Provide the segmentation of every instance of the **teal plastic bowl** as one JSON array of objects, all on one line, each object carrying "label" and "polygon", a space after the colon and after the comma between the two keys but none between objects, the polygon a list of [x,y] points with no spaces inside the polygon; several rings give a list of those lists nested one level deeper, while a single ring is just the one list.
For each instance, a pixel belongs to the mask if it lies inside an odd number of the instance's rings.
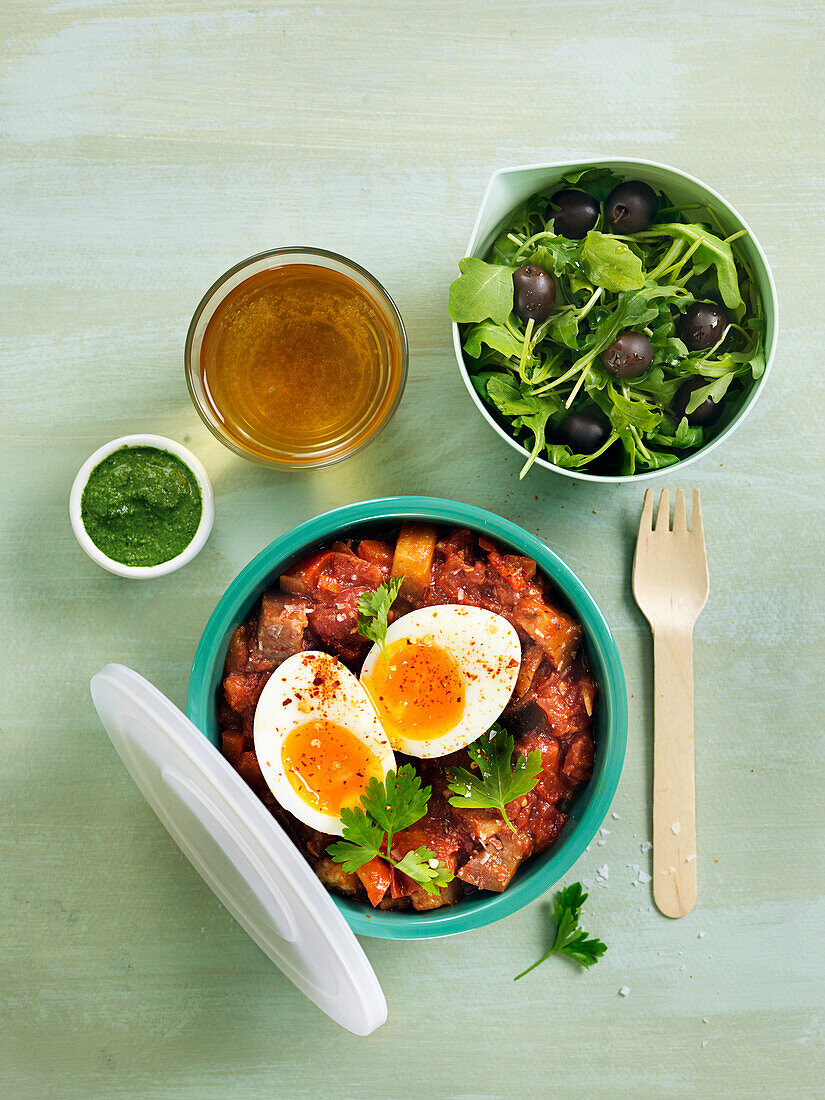
[{"label": "teal plastic bowl", "polygon": [[383,911],[332,894],[335,902],[355,934],[397,940],[437,938],[480,928],[517,911],[546,892],[568,872],[594,838],[609,809],[620,779],[626,748],[628,716],[626,686],[618,650],[607,623],[590,593],[565,563],[539,539],[508,520],[474,506],[436,498],[409,496],[373,500],[345,506],[311,519],[278,538],[256,556],[230,584],[209,619],[197,648],[190,676],[186,714],[214,745],[219,746],[216,703],[228,643],[234,629],[246,619],[265,587],[276,579],[287,567],[318,544],[385,525],[394,526],[408,519],[468,527],[535,559],[585,629],[585,646],[591,669],[599,685],[595,769],[591,781],[577,793],[569,811],[569,821],[559,841],[548,852],[528,862],[503,894],[473,893],[456,906],[426,913]]}]

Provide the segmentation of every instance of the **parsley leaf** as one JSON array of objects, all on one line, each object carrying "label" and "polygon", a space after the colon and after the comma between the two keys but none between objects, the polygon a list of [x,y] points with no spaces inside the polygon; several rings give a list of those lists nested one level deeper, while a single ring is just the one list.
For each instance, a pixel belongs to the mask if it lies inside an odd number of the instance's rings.
[{"label": "parsley leaf", "polygon": [[607,949],[606,945],[598,938],[588,938],[588,934],[579,925],[581,909],[588,896],[583,890],[581,883],[577,882],[555,893],[553,904],[557,926],[553,944],[544,955],[513,980],[518,980],[537,967],[551,955],[556,953],[565,955],[586,968],[594,965]]},{"label": "parsley leaf", "polygon": [[388,613],[399,593],[404,577],[398,576],[393,578],[388,582],[382,582],[374,592],[364,592],[359,598],[357,631],[360,635],[377,644],[386,660],[385,640],[388,627]]},{"label": "parsley leaf", "polygon": [[421,788],[421,779],[411,764],[404,764],[396,771],[389,771],[383,783],[373,776],[360,799],[366,812],[378,826],[387,833],[389,843],[393,834],[417,822],[426,812],[430,794],[430,787]]},{"label": "parsley leaf", "polygon": [[385,831],[367,816],[362,808],[358,807],[353,809],[342,808],[340,815],[344,831],[344,840],[336,842],[328,847],[327,851],[334,861],[342,864],[345,871],[351,874],[378,855],[384,840]]},{"label": "parsley leaf", "polygon": [[519,754],[513,766],[514,739],[503,727],[496,723],[467,749],[468,753],[478,768],[478,774],[463,768],[448,769],[448,787],[456,797],[450,799],[450,805],[460,808],[491,808],[499,810],[508,826],[516,832],[504,808],[508,803],[529,793],[536,785],[542,765],[540,750],[536,749],[525,756]]},{"label": "parsley leaf", "polygon": [[419,884],[429,894],[435,894],[455,877],[444,864],[439,861],[428,847],[422,846],[414,850],[409,851],[401,860],[394,863],[395,868],[402,872]]},{"label": "parsley leaf", "polygon": [[393,835],[418,821],[426,812],[431,790],[421,786],[421,780],[412,765],[404,764],[396,771],[389,771],[383,783],[373,776],[361,798],[361,806],[353,809],[342,808],[343,839],[328,846],[327,852],[334,861],[341,864],[346,872],[352,874],[378,855],[418,884],[429,894],[435,894],[455,876],[426,845],[410,851],[397,861],[391,855]]}]

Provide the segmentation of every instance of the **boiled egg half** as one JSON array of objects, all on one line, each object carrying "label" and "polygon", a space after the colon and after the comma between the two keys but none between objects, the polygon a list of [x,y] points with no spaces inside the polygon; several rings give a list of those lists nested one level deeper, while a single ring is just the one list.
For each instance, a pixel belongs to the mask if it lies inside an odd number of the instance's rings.
[{"label": "boiled egg half", "polygon": [[512,695],[520,666],[521,648],[516,630],[504,617],[479,607],[463,605],[439,605],[416,610],[393,621],[386,634],[386,659],[377,644],[369,651],[361,672],[361,681],[371,697],[393,749],[408,755],[427,759],[452,753],[475,741],[499,716]]},{"label": "boiled egg half", "polygon": [[341,809],[357,807],[368,782],[374,777],[382,782],[395,765],[394,754],[368,694],[357,678],[335,657],[320,651],[307,651],[291,656],[278,667],[267,682],[257,704],[254,721],[255,752],[267,783],[280,805],[305,824],[327,834],[342,835]]}]

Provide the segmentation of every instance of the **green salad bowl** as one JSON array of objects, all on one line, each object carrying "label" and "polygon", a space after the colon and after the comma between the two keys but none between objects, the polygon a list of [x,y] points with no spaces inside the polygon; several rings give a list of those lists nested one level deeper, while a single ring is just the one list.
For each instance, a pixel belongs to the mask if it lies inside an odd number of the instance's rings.
[{"label": "green salad bowl", "polygon": [[609,809],[620,779],[626,748],[628,716],[626,686],[618,650],[606,621],[590,593],[574,573],[546,544],[510,521],[474,506],[442,499],[412,496],[373,500],[345,506],[308,520],[271,543],[240,572],[217,603],[198,644],[189,680],[187,716],[217,748],[221,736],[217,723],[217,701],[228,643],[234,629],[246,619],[263,591],[290,565],[319,544],[416,519],[448,526],[466,526],[536,560],[539,567],[555,586],[563,605],[581,621],[585,632],[585,652],[599,687],[597,722],[595,729],[596,755],[593,779],[576,794],[569,811],[569,821],[558,842],[549,851],[524,864],[505,893],[474,893],[454,907],[420,913],[373,910],[370,906],[331,894],[351,929],[359,935],[400,940],[442,937],[483,927],[520,909],[549,890],[572,867],[595,836]]},{"label": "green salad bowl", "polygon": [[[741,424],[752,409],[765,387],[775,354],[778,330],[778,305],[775,283],[763,249],[745,220],[731,204],[713,189],[684,171],[652,161],[628,158],[595,158],[506,168],[495,172],[488,183],[465,255],[484,259],[516,209],[529,197],[551,187],[567,173],[579,168],[608,168],[621,178],[642,180],[658,191],[663,189],[676,204],[699,203],[711,207],[728,235],[746,230],[737,245],[752,271],[762,302],[765,316],[764,371],[724,413],[707,442],[693,453],[676,463],[657,469],[626,475],[599,474],[558,466],[539,456],[534,466],[582,481],[609,483],[638,482],[677,471],[707,455],[717,447]],[[482,399],[474,387],[465,359],[459,326],[453,322],[453,344],[460,372],[473,402],[495,432],[527,460],[530,452],[513,437],[509,428]]]}]

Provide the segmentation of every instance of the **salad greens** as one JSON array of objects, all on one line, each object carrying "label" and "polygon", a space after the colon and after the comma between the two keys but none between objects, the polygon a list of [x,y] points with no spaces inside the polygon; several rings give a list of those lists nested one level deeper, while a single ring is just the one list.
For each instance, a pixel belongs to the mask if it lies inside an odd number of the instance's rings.
[{"label": "salad greens", "polygon": [[[633,234],[612,233],[604,214],[604,199],[621,180],[606,168],[571,171],[518,208],[484,260],[472,256],[459,261],[460,275],[449,288],[449,314],[460,327],[465,361],[474,386],[483,401],[528,453],[522,477],[539,456],[557,466],[625,476],[674,464],[707,443],[715,419],[701,413],[709,409],[725,423],[742,393],[764,372],[764,312],[752,272],[735,244],[745,231],[727,236],[713,209],[699,204],[678,207],[661,191],[653,224]],[[576,241],[554,233],[552,196],[561,188],[575,187],[603,204],[596,226]],[[550,273],[557,288],[552,310],[543,320],[523,319],[514,312],[513,273],[527,264]],[[624,377],[606,369],[604,355],[621,334],[641,333],[650,341],[652,360],[636,377]],[[685,341],[685,313],[698,304],[717,306],[725,320],[721,338],[710,347],[692,348]],[[594,446],[571,447],[570,414],[588,417],[604,427]]]}]

